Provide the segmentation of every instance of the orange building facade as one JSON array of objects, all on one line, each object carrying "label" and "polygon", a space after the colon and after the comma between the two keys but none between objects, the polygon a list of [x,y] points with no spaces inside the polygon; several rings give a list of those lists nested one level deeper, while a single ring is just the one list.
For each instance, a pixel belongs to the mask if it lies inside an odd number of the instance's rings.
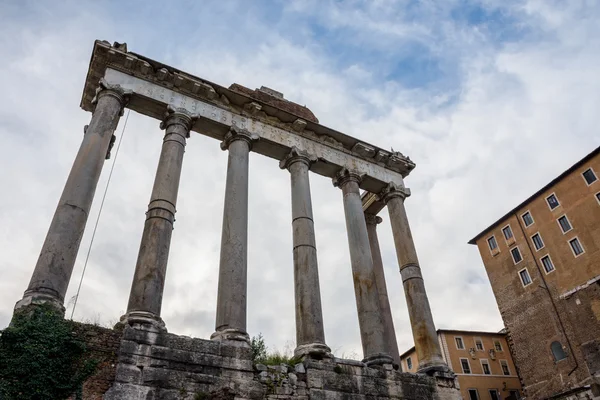
[{"label": "orange building facade", "polygon": [[[463,398],[467,400],[496,400],[519,399],[522,393],[520,381],[508,347],[505,333],[467,331],[437,330],[438,337],[445,361],[457,376]],[[416,373],[418,366],[418,360],[414,347],[401,355],[402,371]]]},{"label": "orange building facade", "polygon": [[508,338],[528,399],[544,399],[594,385],[594,375],[600,376],[600,340],[600,147],[585,157],[468,242],[477,245],[487,272],[498,306],[508,333]]}]

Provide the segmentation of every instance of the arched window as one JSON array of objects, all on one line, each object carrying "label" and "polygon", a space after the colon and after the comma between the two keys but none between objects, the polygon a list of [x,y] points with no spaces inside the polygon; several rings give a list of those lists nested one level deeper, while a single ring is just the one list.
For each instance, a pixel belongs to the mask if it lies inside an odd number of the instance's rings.
[{"label": "arched window", "polygon": [[559,361],[567,357],[567,355],[563,349],[563,348],[560,342],[556,341],[551,344],[551,350],[554,357],[555,361]]}]

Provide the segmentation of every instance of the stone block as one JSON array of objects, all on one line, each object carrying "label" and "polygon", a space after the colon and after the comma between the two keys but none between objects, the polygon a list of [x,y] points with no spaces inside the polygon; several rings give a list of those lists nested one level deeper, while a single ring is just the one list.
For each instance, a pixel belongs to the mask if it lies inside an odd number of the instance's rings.
[{"label": "stone block", "polygon": [[267,371],[267,366],[266,366],[262,364],[256,364],[255,367],[256,370],[259,371]]},{"label": "stone block", "polygon": [[142,369],[130,364],[125,364],[119,363],[116,368],[115,381],[123,383],[142,383]]},{"label": "stone block", "polygon": [[156,395],[156,389],[150,387],[138,385],[126,384],[120,383],[116,383],[104,394],[103,400],[121,400],[125,399],[132,400],[158,400],[158,397]]}]

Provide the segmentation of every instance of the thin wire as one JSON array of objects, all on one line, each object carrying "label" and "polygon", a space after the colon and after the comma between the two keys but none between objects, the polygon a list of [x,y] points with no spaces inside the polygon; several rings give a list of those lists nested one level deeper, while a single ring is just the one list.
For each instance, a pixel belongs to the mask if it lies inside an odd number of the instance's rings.
[{"label": "thin wire", "polygon": [[128,109],[127,115],[125,120],[119,141],[116,149],[113,163],[111,167],[110,171],[101,203],[93,231],[90,243],[86,257],[83,269],[77,291],[75,297],[73,308],[71,314],[71,320],[72,320],[80,292],[81,286],[83,281],[87,266],[95,236],[106,197],[118,155],[122,140],[123,140],[125,129],[129,118],[130,110]]}]

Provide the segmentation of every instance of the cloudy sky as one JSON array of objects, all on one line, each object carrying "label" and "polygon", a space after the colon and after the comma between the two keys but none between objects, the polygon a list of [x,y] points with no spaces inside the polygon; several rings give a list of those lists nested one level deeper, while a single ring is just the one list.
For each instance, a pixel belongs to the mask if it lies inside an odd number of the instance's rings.
[{"label": "cloudy sky", "polygon": [[[59,197],[90,115],[78,108],[94,39],[127,42],[131,50],[224,86],[237,82],[251,88],[268,86],[284,93],[287,99],[310,107],[322,124],[377,145],[402,151],[418,164],[405,183],[413,190],[407,208],[437,328],[500,330],[502,322],[477,249],[466,242],[501,215],[600,144],[597,113],[600,106],[600,7],[596,1],[506,0],[436,1],[381,0],[213,1],[164,2],[144,1],[5,1],[0,2],[0,88],[0,136],[4,150],[0,163],[0,249],[0,329],[8,324],[13,306],[26,288]],[[226,159],[216,140],[194,134],[187,145],[163,303],[163,317],[170,332],[206,338],[214,331],[218,264]],[[163,133],[158,122],[132,112],[127,123],[74,318],[107,324],[114,323],[125,310]],[[248,333],[262,332],[271,348],[293,347],[295,337],[289,175],[278,168],[277,161],[252,154],[250,164]],[[341,195],[329,179],[311,174],[326,340],[337,355],[361,357],[361,350]],[[384,211],[379,233],[400,352],[413,345],[388,217]],[[113,158],[106,162],[66,300],[75,294]],[[120,139],[124,118],[117,131]]]}]

